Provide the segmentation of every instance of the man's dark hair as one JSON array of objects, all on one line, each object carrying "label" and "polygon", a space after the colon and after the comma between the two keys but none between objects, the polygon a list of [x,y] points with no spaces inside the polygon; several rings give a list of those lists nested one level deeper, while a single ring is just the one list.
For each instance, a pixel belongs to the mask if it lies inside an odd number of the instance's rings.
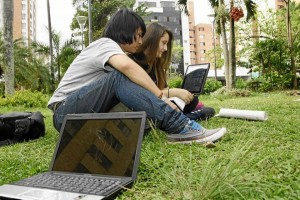
[{"label": "man's dark hair", "polygon": [[143,20],[138,14],[133,11],[126,8],[122,8],[116,12],[110,19],[107,23],[104,29],[102,36],[105,37],[109,38],[120,44],[131,44],[136,38],[136,32],[140,27],[142,31],[142,35],[143,37],[146,31],[146,26]]}]

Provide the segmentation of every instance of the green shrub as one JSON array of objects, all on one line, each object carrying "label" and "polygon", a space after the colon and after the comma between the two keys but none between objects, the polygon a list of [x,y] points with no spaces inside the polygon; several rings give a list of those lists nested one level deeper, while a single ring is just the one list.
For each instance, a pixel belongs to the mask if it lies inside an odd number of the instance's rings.
[{"label": "green shrub", "polygon": [[261,76],[257,78],[253,79],[248,82],[248,88],[254,90],[261,92],[266,92],[278,90],[282,90],[291,88],[291,78],[290,74],[288,74],[282,75],[274,74],[271,76]]},{"label": "green shrub", "polygon": [[33,92],[29,90],[25,90],[21,91],[16,91],[14,95],[10,97],[2,98],[0,98],[0,106],[23,106],[28,108],[35,107],[47,107],[48,99],[49,101],[49,96],[47,95],[37,91]]},{"label": "green shrub", "polygon": [[207,79],[206,83],[204,87],[204,94],[209,94],[221,88],[222,87],[222,83],[220,81],[213,79]]},{"label": "green shrub", "polygon": [[248,81],[242,78],[237,78],[235,85],[236,89],[246,89],[248,84],[247,82]]},{"label": "green shrub", "polygon": [[169,88],[181,88],[182,83],[183,81],[182,77],[178,75],[179,76],[170,77],[168,81]]}]

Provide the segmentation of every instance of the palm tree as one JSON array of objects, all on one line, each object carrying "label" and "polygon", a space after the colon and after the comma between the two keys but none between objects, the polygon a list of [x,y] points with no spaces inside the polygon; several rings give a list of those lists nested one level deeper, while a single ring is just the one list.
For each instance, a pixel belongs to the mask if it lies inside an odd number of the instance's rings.
[{"label": "palm tree", "polygon": [[5,48],[3,38],[3,34],[1,30],[0,32],[0,79],[2,78],[4,74],[4,72],[5,68],[4,70],[5,65],[4,62],[5,62],[5,58],[4,54]]},{"label": "palm tree", "polygon": [[13,11],[14,5],[13,0],[3,0],[2,2],[3,14],[2,12],[3,20],[3,24],[4,48],[5,46],[4,57],[6,58],[4,63],[5,67],[4,66],[5,80],[5,94],[8,95],[13,95],[14,93],[14,61],[13,40]]},{"label": "palm tree", "polygon": [[[42,58],[40,58],[36,55],[30,52],[32,49],[27,47],[22,39],[18,39],[13,42],[14,70],[14,88],[21,89],[30,89],[33,91],[37,90],[39,91],[43,90],[49,93],[50,80],[50,76],[48,68],[45,64],[42,64]],[[4,70],[2,70],[5,66],[5,62],[6,62],[4,42],[2,37],[2,33],[0,33],[0,76]],[[2,90],[0,95],[3,95]]]},{"label": "palm tree", "polygon": [[[226,29],[226,24],[228,17],[228,12],[226,12],[226,6],[223,0],[209,0],[210,3],[215,12],[215,18],[217,26],[217,32],[222,36],[222,40],[224,60],[225,71],[226,87],[227,90],[231,90],[234,86],[235,78],[236,63],[236,59],[235,52],[236,52],[235,45],[235,32],[234,21],[231,17],[230,22],[230,31],[229,50],[228,47]],[[255,7],[255,3],[251,0],[243,0],[245,6],[247,11],[247,16],[246,20],[248,21],[252,18],[254,18],[256,12]],[[182,6],[184,11],[188,14],[187,5],[187,0],[178,0],[178,4]],[[230,0],[230,10],[234,5],[234,1]]]},{"label": "palm tree", "polygon": [[62,75],[64,74],[70,65],[80,52],[80,51],[78,48],[79,44],[80,46],[80,41],[71,39],[69,40],[67,40],[60,49],[60,53],[57,57],[58,62],[60,66],[60,71]]},{"label": "palm tree", "polygon": [[[233,18],[229,18],[230,25],[229,30],[230,37],[229,40],[229,48],[228,50],[227,39],[226,30],[225,25],[228,18],[229,17],[227,12],[226,12],[224,0],[209,0],[209,1],[211,5],[214,9],[215,10],[217,23],[219,26],[217,29],[222,37],[223,49],[224,58],[225,74],[226,84],[226,88],[228,91],[234,88],[236,76],[236,51],[235,26],[235,22]],[[246,20],[248,21],[253,18],[254,18],[256,12],[255,7],[255,3],[251,0],[243,0],[245,6],[247,11],[247,15]],[[235,7],[234,2],[233,0],[230,0],[229,7],[230,7],[230,11]]]},{"label": "palm tree", "polygon": [[[52,64],[53,70],[53,74],[55,73],[57,76],[57,80],[55,75],[54,77],[54,84],[55,84],[59,82],[61,78],[61,73],[64,73],[71,63],[80,52],[79,48],[78,47],[80,46],[80,42],[76,40],[72,39],[68,40],[63,44],[61,44],[61,38],[59,33],[55,32],[55,30],[53,30],[51,34],[52,36],[53,51],[52,55],[53,59]],[[32,45],[32,50],[41,57],[49,57],[51,48],[45,44],[37,42],[33,42]]]},{"label": "palm tree", "polygon": [[30,50],[29,48],[25,47],[24,43],[20,40],[16,40],[14,45],[15,65],[15,77],[16,87],[18,88],[22,88],[29,89],[33,91],[40,91],[51,92],[50,76],[48,68],[44,63],[43,65],[43,59],[33,55]]},{"label": "palm tree", "polygon": [[50,53],[50,65],[51,81],[51,91],[54,91],[55,85],[54,86],[55,80],[54,74],[53,61],[53,55],[52,38],[52,31],[51,20],[50,5],[49,0],[47,0],[47,4],[48,20],[48,27],[49,37]]}]

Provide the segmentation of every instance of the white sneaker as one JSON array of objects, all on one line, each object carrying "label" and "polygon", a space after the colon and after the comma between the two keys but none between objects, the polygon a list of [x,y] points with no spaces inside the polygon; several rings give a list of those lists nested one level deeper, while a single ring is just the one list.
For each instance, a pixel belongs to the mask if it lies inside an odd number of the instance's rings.
[{"label": "white sneaker", "polygon": [[190,132],[186,132],[185,134],[171,134],[167,135],[167,139],[169,142],[176,143],[185,143],[183,144],[190,143],[194,143],[192,142],[199,143],[203,143],[214,142],[218,140],[222,137],[224,136],[227,131],[226,128],[211,129],[207,129],[203,128],[199,131],[200,130],[196,131],[194,130]]}]

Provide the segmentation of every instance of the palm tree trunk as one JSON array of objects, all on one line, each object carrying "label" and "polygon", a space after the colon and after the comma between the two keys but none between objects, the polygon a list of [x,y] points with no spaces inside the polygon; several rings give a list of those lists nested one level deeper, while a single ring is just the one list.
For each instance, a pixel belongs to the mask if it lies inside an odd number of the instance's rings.
[{"label": "palm tree trunk", "polygon": [[91,5],[92,7],[91,2],[91,0],[88,0],[88,15],[89,31],[89,44],[93,42],[92,22],[92,10]]},{"label": "palm tree trunk", "polygon": [[[220,24],[222,40],[223,51],[224,57],[224,61],[225,73],[226,89],[228,85],[229,75],[229,55],[227,39],[225,23],[225,16],[220,16]],[[225,1],[221,0],[219,2],[219,7],[225,7],[224,2]]]},{"label": "palm tree trunk", "polygon": [[4,43],[5,49],[4,56],[6,59],[4,70],[5,82],[5,94],[9,96],[13,95],[15,91],[14,88],[14,63],[13,32],[13,22],[14,8],[14,4],[13,0],[3,0],[2,2],[3,14],[2,12],[3,18],[3,29]]},{"label": "palm tree trunk", "polygon": [[[230,30],[229,47],[229,61],[228,78],[228,85],[226,85],[227,87],[226,86],[227,91],[229,91],[233,89],[235,84],[236,70],[236,48],[235,43],[236,45],[235,36],[235,30],[234,21],[231,17],[230,20]],[[234,5],[234,4],[233,0],[231,0],[230,3],[230,7],[231,9]]]},{"label": "palm tree trunk", "polygon": [[49,0],[47,0],[47,4],[48,18],[48,26],[49,38],[50,54],[50,74],[51,78],[50,82],[51,86],[50,84],[50,90],[53,92],[55,88],[55,78],[54,74],[53,59],[53,52],[52,37],[52,33],[51,20],[50,7]]},{"label": "palm tree trunk", "polygon": [[286,0],[288,1],[285,1],[286,5],[286,16],[287,30],[288,42],[288,46],[290,53],[291,68],[292,72],[292,85],[293,89],[295,92],[295,94],[297,94],[297,90],[298,86],[297,85],[296,68],[294,54],[293,45],[292,32],[291,25],[290,8],[290,0]]}]

